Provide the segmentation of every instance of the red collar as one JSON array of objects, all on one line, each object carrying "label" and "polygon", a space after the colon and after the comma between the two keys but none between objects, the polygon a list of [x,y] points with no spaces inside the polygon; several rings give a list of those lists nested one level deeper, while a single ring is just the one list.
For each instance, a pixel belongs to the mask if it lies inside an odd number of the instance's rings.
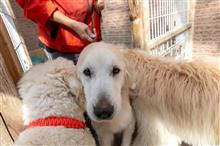
[{"label": "red collar", "polygon": [[77,129],[86,128],[86,124],[83,122],[79,120],[67,117],[60,117],[54,116],[50,116],[45,118],[35,120],[31,122],[28,126],[28,128],[31,128],[39,126],[39,127],[46,126],[64,126],[66,128],[72,128]]}]

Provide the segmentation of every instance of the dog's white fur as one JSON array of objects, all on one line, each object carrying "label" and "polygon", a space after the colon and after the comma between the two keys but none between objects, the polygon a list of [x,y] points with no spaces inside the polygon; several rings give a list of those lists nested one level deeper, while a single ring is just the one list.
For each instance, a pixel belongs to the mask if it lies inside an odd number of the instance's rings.
[{"label": "dog's white fur", "polygon": [[[92,121],[92,125],[93,125],[97,133],[100,145],[108,145],[108,146],[112,144],[114,134],[119,133],[117,132],[125,131],[125,137],[122,141],[122,145],[129,145],[132,136],[134,125],[134,121],[132,111],[129,100],[128,93],[128,88],[124,85],[128,85],[126,76],[125,68],[125,64],[121,55],[117,53],[117,48],[113,48],[113,46],[102,42],[94,43],[87,46],[82,52],[79,58],[77,65],[77,72],[80,79],[84,88],[84,90],[86,101],[86,109],[88,114]],[[113,118],[109,120],[99,120],[94,114],[93,108],[97,103],[100,99],[99,95],[103,93],[106,95],[109,101],[114,107],[114,111]],[[114,77],[111,74],[112,70],[115,65],[122,71]],[[91,78],[85,76],[83,72],[87,68],[91,69],[92,74]],[[108,49],[112,48],[111,51]]]},{"label": "dog's white fur", "polygon": [[[134,146],[139,145],[160,145],[171,144],[170,142],[177,144],[178,140],[175,136],[191,144],[200,145],[216,145],[220,144],[220,71],[219,66],[214,63],[202,61],[203,60],[180,61],[156,57],[147,55],[142,51],[135,51],[131,50],[125,51],[114,50],[115,46],[103,47],[103,43],[96,43],[90,49],[87,63],[93,64],[95,61],[100,62],[98,67],[104,69],[108,66],[106,62],[112,62],[117,65],[126,64],[126,67],[122,67],[120,71],[124,72],[128,71],[130,83],[130,94],[134,97],[132,102],[138,126],[137,132],[137,136],[133,144]],[[98,78],[106,81],[104,88],[108,88],[113,85],[120,83],[122,89],[127,86],[121,82],[116,81],[113,83],[108,81],[105,76],[102,75]],[[91,100],[95,100],[92,94],[87,93],[87,98],[92,97]],[[122,93],[118,90],[113,91],[118,93],[112,93],[117,95]],[[171,141],[167,140],[173,134]],[[88,84],[85,79],[83,85]],[[105,60],[101,60],[98,58],[105,58]],[[127,74],[122,74],[121,78]]]},{"label": "dog's white fur", "polygon": [[[58,58],[58,59],[51,61],[35,66],[23,76],[19,83],[19,92],[23,100],[23,116],[25,125],[27,125],[32,121],[36,119],[43,118],[50,116],[65,116],[83,121],[85,121],[83,115],[84,111],[84,96],[82,91],[82,87],[76,75],[76,70],[73,62],[62,58]],[[94,140],[88,128],[84,129],[78,129],[66,128],[62,126],[53,127],[47,126],[45,127],[36,127],[27,129],[21,133],[17,140],[16,139],[15,145],[95,145]]]}]

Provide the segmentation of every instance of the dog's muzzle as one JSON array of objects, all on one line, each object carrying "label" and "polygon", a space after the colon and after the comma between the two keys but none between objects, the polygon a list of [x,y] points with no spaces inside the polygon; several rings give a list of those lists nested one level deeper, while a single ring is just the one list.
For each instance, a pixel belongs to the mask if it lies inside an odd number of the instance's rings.
[{"label": "dog's muzzle", "polygon": [[94,110],[93,108],[95,116],[100,120],[106,120],[111,119],[114,112],[114,108],[112,104],[110,104],[108,100],[104,98],[102,98],[96,105],[95,107],[94,105]]}]

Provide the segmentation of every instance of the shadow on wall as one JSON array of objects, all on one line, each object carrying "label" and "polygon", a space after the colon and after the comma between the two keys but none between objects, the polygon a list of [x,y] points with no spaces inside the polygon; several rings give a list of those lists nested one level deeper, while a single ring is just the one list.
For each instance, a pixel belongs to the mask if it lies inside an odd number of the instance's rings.
[{"label": "shadow on wall", "polygon": [[10,5],[12,10],[13,10],[15,16],[14,20],[16,24],[16,26],[19,31],[24,39],[25,42],[28,49],[28,50],[32,50],[38,48],[37,33],[37,29],[35,24],[29,20],[24,17],[22,8],[17,4],[16,0],[9,0]]},{"label": "shadow on wall", "polygon": [[102,37],[104,41],[112,43],[123,44],[127,46],[127,47],[131,47],[132,46],[131,33],[131,25],[129,13],[128,1],[126,0],[114,0],[108,1],[106,0],[105,3],[105,8],[102,12]]},{"label": "shadow on wall", "polygon": [[220,56],[220,7],[220,1],[218,0],[197,0],[195,8],[194,28],[193,46],[193,50],[195,55],[205,55]]}]

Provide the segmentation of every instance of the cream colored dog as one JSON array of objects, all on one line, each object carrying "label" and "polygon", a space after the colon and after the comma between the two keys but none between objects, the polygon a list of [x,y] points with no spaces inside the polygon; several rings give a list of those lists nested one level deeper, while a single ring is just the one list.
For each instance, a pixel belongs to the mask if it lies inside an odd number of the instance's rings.
[{"label": "cream colored dog", "polygon": [[83,86],[86,100],[86,109],[88,114],[97,133],[99,141],[101,146],[109,146],[113,144],[114,134],[121,132],[124,133],[122,141],[122,145],[129,145],[132,136],[134,125],[134,121],[132,111],[129,100],[128,93],[128,86],[125,65],[122,54],[116,53],[118,52],[110,49],[115,46],[109,44],[103,43],[94,43],[87,46],[82,52],[79,58],[77,65],[77,72]]},{"label": "cream colored dog", "polygon": [[169,144],[169,140],[164,133],[169,132],[179,137],[183,140],[191,144],[200,145],[216,145],[220,144],[220,69],[219,62],[216,64],[206,61],[199,60],[189,61],[179,61],[168,59],[154,57],[147,55],[141,51],[131,51],[124,52],[125,60],[130,75],[130,79],[133,84],[132,92],[137,96],[133,101],[133,106],[137,119],[138,127],[138,136],[134,142],[134,146],[139,145],[152,145]]},{"label": "cream colored dog", "polygon": [[[179,138],[189,143],[197,145],[216,145],[220,144],[220,70],[218,65],[199,60],[189,61],[179,61],[149,56],[142,51],[135,51],[131,50],[125,51],[121,51],[115,46],[103,43],[94,43],[88,47],[83,55],[78,67],[78,71],[85,90],[87,105],[87,110],[91,118],[96,121],[99,121],[94,111],[97,104],[103,96],[97,96],[101,93],[106,92],[105,96],[115,109],[110,118],[115,118],[119,115],[119,121],[124,119],[123,115],[119,111],[124,111],[122,104],[125,99],[123,99],[123,91],[127,93],[128,82],[123,82],[128,71],[130,84],[129,85],[130,90],[129,94],[134,98],[132,102],[138,126],[137,135],[133,144],[134,146],[145,145],[161,145],[178,144]],[[114,71],[114,68],[118,68],[120,71]],[[98,69],[101,73],[97,73]],[[108,108],[110,106],[106,104]]]},{"label": "cream colored dog", "polygon": [[84,111],[84,97],[82,91],[82,87],[80,83],[76,77],[75,67],[73,63],[61,58],[59,58],[53,61],[49,61],[46,63],[35,66],[23,76],[19,83],[19,92],[23,100],[23,104],[24,124],[28,126],[29,128],[22,132],[16,141],[14,145],[55,145],[59,146],[70,145],[95,145],[95,143],[89,129],[84,127],[84,119],[83,115]]}]

